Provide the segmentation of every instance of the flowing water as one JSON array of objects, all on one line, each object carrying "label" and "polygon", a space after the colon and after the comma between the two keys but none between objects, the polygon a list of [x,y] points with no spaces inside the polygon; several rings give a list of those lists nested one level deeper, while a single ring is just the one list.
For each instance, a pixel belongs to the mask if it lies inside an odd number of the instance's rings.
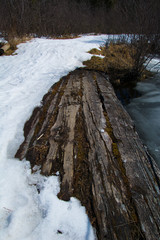
[{"label": "flowing water", "polygon": [[138,133],[144,144],[145,145],[147,146],[148,150],[157,163],[160,169],[160,72],[156,71],[160,71],[160,67],[159,65],[155,65],[158,60],[159,59],[155,59],[151,62],[150,67],[153,67],[152,71],[157,72],[152,78],[150,78],[145,80],[145,81],[137,83],[137,84],[133,92],[135,92],[135,93],[130,100],[130,103],[126,105],[126,108],[133,120],[134,120],[136,129]]}]

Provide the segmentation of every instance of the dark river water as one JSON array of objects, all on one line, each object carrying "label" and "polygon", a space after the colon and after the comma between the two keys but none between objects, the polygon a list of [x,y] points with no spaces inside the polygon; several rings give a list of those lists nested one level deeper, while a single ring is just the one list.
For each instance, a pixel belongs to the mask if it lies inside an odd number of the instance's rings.
[{"label": "dark river water", "polygon": [[157,73],[158,69],[160,71],[160,65],[155,65],[159,59],[153,59],[149,67],[153,67],[152,70],[156,73],[153,77],[145,80],[145,81],[137,83],[136,87],[129,91],[123,90],[127,100],[128,98],[130,103],[126,104],[125,98],[123,100],[126,108],[128,112],[134,121],[136,129],[142,141],[147,147],[149,152],[155,160],[160,169],[160,72]]}]

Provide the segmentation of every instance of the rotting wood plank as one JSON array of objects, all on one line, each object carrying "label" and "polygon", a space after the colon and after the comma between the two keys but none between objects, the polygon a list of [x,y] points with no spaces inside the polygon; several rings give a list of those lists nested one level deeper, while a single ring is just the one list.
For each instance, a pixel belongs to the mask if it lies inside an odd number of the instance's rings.
[{"label": "rotting wood plank", "polygon": [[[160,239],[160,194],[159,187],[157,182],[147,154],[134,128],[133,122],[118,100],[111,85],[106,76],[94,71],[80,70],[76,70],[64,78],[50,89],[49,93],[44,97],[42,107],[36,109],[24,128],[25,139],[17,152],[16,157],[22,159],[26,157],[31,162],[31,166],[40,165],[42,174],[49,175],[54,174],[59,170],[61,182],[61,189],[58,197],[64,200],[69,200],[71,196],[77,197],[85,207],[91,222],[96,230],[97,238],[103,240],[136,240],[141,239],[152,240],[156,240]],[[153,160],[152,161],[158,176],[160,172]]]}]

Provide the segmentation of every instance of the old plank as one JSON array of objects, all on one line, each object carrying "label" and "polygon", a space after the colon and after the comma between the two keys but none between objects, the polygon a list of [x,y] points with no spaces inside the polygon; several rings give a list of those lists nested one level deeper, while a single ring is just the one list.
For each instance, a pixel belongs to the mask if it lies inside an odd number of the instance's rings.
[{"label": "old plank", "polygon": [[[155,240],[160,238],[160,196],[159,187],[157,182],[147,154],[134,128],[133,122],[118,100],[110,83],[106,77],[99,73],[92,71],[80,70],[76,70],[52,87],[49,93],[44,97],[42,107],[34,111],[32,116],[25,126],[24,130],[25,140],[20,147],[16,155],[22,160],[25,156],[31,163],[32,167],[35,165],[40,165],[42,174],[48,175],[54,174],[59,170],[61,181],[61,190],[58,196],[64,200],[68,200],[72,196],[79,198],[86,209],[92,223],[96,230],[98,239],[132,240],[139,239]],[[160,171],[152,160],[158,176]]]}]

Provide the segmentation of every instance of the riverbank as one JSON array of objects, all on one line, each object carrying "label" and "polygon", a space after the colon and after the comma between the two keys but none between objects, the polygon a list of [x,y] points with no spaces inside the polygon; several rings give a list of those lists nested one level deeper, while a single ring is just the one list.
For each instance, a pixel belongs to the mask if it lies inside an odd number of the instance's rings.
[{"label": "riverbank", "polygon": [[[131,96],[130,101],[131,102],[125,106],[127,110],[131,116],[135,123],[136,128],[143,142],[147,147],[150,153],[154,158],[160,169],[160,131],[159,133],[160,125],[160,73],[157,73],[151,78],[146,79],[142,82],[138,82],[135,87],[134,90],[140,95],[135,97]],[[155,64],[159,61],[158,59],[152,60],[154,61],[150,63],[149,68],[150,68],[155,72],[160,69],[160,67]]]},{"label": "riverbank", "polygon": [[115,90],[116,94],[118,98],[125,107],[135,121],[136,128],[142,139],[143,143],[147,146],[150,153],[155,159],[160,168],[160,153],[159,137],[158,129],[160,128],[159,121],[159,117],[160,113],[158,109],[159,109],[159,82],[160,76],[157,72],[160,68],[160,62],[158,57],[149,56],[148,62],[146,64],[146,70],[144,65],[144,69],[140,76],[138,77],[129,74],[133,71],[130,69],[134,68],[134,60],[131,53],[124,44],[120,44],[115,42],[115,44],[110,44],[108,48],[103,47],[98,50],[92,49],[89,54],[93,54],[92,58],[84,63],[86,65],[86,69],[96,70],[107,73],[112,84]]}]

